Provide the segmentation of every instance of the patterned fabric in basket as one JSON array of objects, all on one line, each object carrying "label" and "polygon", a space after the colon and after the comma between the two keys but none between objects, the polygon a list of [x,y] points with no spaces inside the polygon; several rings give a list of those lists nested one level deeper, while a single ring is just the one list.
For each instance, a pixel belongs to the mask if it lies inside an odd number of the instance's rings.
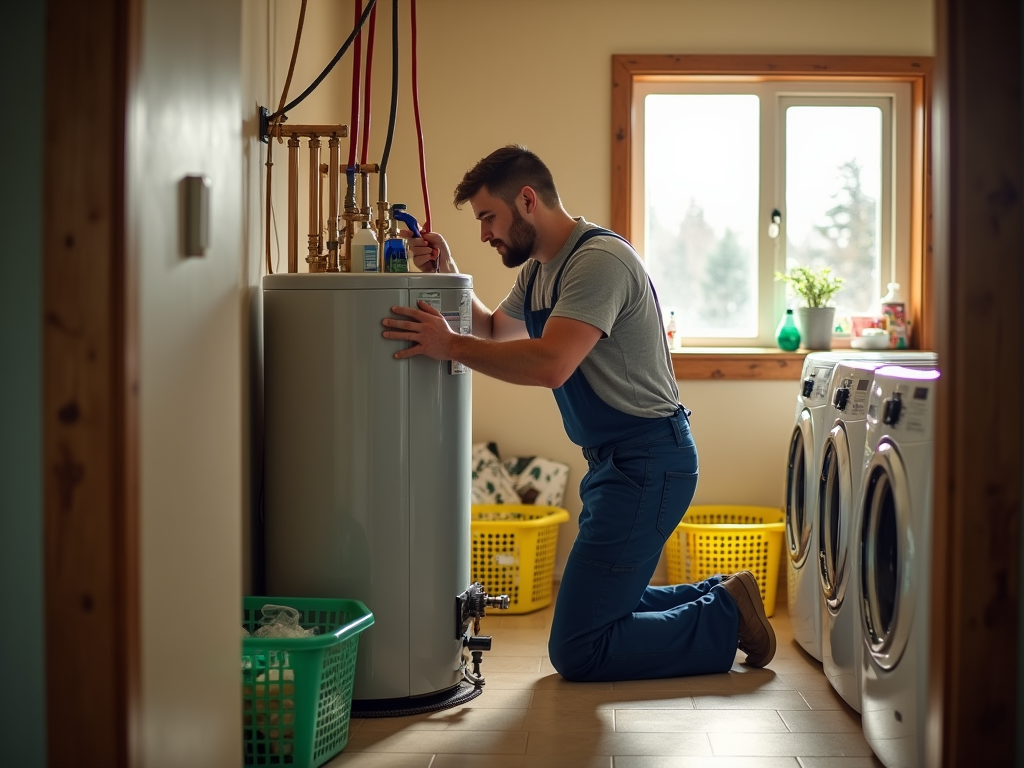
[{"label": "patterned fabric in basket", "polygon": [[513,481],[516,490],[522,503],[561,507],[568,478],[569,465],[540,457],[533,456],[507,459],[503,463]]},{"label": "patterned fabric in basket", "polygon": [[512,478],[500,460],[494,443],[479,443],[472,446],[472,481],[471,504],[513,504],[520,503],[520,498]]}]

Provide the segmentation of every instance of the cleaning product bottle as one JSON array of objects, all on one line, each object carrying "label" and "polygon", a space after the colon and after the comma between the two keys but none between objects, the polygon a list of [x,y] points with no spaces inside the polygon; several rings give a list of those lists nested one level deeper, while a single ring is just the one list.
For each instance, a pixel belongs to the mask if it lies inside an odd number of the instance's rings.
[{"label": "cleaning product bottle", "polygon": [[395,204],[392,208],[392,225],[384,244],[384,272],[393,273],[408,273],[408,257],[404,242],[398,235],[397,224],[399,220],[395,214],[404,213],[405,208],[404,204]]},{"label": "cleaning product bottle", "polygon": [[899,291],[899,283],[887,283],[888,292],[880,301],[880,310],[890,334],[890,348],[906,349],[908,345],[908,326],[905,305],[900,298]]},{"label": "cleaning product bottle", "polygon": [[669,349],[671,350],[676,348],[677,327],[674,315],[674,311],[670,311],[670,314],[666,329],[666,332]]},{"label": "cleaning product bottle", "polygon": [[777,328],[776,333],[777,344],[782,351],[792,352],[797,350],[801,341],[800,333],[795,323],[793,309],[787,309]]},{"label": "cleaning product bottle", "polygon": [[354,273],[363,272],[378,272],[379,248],[375,232],[368,222],[362,222],[361,227],[356,230],[353,236],[351,248],[351,254],[350,271]]}]

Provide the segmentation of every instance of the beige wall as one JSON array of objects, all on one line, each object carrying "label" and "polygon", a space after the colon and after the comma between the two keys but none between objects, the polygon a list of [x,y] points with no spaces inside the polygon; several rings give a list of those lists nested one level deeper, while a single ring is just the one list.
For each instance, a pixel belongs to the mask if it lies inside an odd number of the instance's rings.
[{"label": "beige wall", "polygon": [[[453,188],[470,165],[498,146],[517,141],[538,152],[552,168],[567,211],[604,225],[610,220],[610,56],[617,53],[752,53],[886,55],[933,55],[933,12],[930,0],[871,0],[853,5],[815,0],[725,0],[718,2],[635,0],[627,3],[604,0],[429,0],[418,4],[420,95],[433,228],[447,237],[463,270],[473,274],[478,295],[492,308],[503,298],[513,278],[490,249],[479,244],[477,227],[469,210],[456,211],[450,203]],[[681,382],[681,400],[694,411],[693,427],[701,457],[701,478],[695,502],[780,505],[783,494],[783,468],[794,409],[794,383]],[[575,517],[581,507],[576,487],[586,468],[578,449],[566,439],[550,392],[513,386],[475,375],[474,380],[474,441],[495,441],[505,455],[539,454],[571,464],[570,489],[564,504]],[[401,101],[388,175],[390,202],[404,202],[423,221],[409,72],[409,19],[402,19]],[[390,3],[379,3],[373,87],[371,160],[382,152],[390,95]],[[321,119],[348,123],[351,63],[346,56],[319,91],[290,115],[294,122]],[[305,87],[336,50],[344,32],[320,36],[322,48],[314,53],[314,37],[304,42],[293,95]],[[277,30],[275,89],[279,89],[287,67],[299,0],[277,0],[277,20],[288,25]],[[350,29],[352,7],[310,0],[306,29]],[[560,573],[576,527],[573,521],[563,527],[557,569]]]},{"label": "beige wall", "polygon": [[[138,77],[130,89],[128,119],[128,202],[129,244],[139,262],[141,669],[141,755],[146,768],[181,766],[219,768],[240,763],[239,635],[241,582],[242,440],[246,389],[243,376],[242,205],[241,0],[149,0],[143,3]],[[211,181],[211,248],[204,258],[183,258],[180,237],[179,183],[186,174],[205,173]]]}]

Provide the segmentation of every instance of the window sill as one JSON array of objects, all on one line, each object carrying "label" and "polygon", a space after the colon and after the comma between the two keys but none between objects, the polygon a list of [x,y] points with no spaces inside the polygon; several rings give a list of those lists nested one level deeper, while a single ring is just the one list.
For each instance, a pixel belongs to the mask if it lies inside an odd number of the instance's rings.
[{"label": "window sill", "polygon": [[803,362],[809,351],[785,352],[775,348],[744,347],[740,348],[716,347],[684,347],[671,352],[676,380],[798,380],[802,372]]}]

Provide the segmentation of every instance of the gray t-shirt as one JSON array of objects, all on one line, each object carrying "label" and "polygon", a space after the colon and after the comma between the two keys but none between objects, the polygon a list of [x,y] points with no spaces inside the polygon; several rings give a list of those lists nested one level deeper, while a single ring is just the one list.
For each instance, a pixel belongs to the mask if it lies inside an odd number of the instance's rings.
[{"label": "gray t-shirt", "polygon": [[[627,414],[647,418],[670,416],[678,409],[678,391],[660,309],[643,263],[633,249],[621,239],[611,236],[596,236],[587,241],[572,257],[562,273],[558,300],[551,314],[584,322],[602,330],[603,336],[579,367],[593,390],[605,403]],[[531,298],[531,309],[550,308],[555,278],[582,234],[598,227],[578,217],[576,227],[559,253],[550,263],[540,265]],[[512,289],[498,307],[508,316],[524,321],[524,298],[529,275],[539,264],[531,258],[522,266]]]}]

